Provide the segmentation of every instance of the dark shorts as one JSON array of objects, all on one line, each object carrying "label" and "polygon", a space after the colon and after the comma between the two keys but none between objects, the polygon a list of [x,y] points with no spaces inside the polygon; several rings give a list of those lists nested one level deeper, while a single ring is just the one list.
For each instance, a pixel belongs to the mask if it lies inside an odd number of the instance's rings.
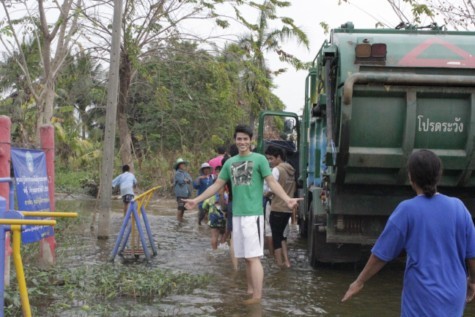
[{"label": "dark shorts", "polygon": [[209,227],[215,229],[220,229],[223,233],[226,226],[226,219],[225,219],[223,214],[219,212],[213,212],[209,214]]},{"label": "dark shorts", "polygon": [[135,195],[128,194],[123,196],[122,195],[122,199],[124,203],[124,204],[128,204],[129,203],[133,200],[134,196]]},{"label": "dark shorts", "polygon": [[188,199],[185,197],[179,197],[175,198],[177,199],[177,209],[180,211],[184,211],[186,210],[185,205],[185,201],[184,203],[183,199]]},{"label": "dark shorts", "polygon": [[283,235],[285,229],[289,222],[290,217],[292,213],[271,211],[269,219],[270,227],[271,225],[272,237],[273,245],[274,249],[278,249],[282,248],[282,241],[286,241],[288,239]]}]

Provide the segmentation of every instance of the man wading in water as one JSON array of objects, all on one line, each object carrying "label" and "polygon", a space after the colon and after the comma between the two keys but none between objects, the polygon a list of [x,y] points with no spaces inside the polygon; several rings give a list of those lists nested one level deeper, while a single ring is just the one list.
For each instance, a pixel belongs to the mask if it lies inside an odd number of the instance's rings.
[{"label": "man wading in water", "polygon": [[201,194],[193,199],[187,199],[185,207],[191,210],[200,202],[216,193],[230,180],[232,184],[233,206],[233,243],[236,257],[246,259],[247,292],[251,297],[242,303],[247,304],[258,304],[261,300],[264,273],[260,259],[263,255],[263,229],[264,221],[262,203],[264,179],[273,193],[281,198],[291,210],[295,207],[302,198],[290,198],[272,175],[266,156],[251,152],[250,146],[253,133],[249,126],[239,125],[235,128],[234,139],[240,153],[226,161],[215,183],[208,188]]}]

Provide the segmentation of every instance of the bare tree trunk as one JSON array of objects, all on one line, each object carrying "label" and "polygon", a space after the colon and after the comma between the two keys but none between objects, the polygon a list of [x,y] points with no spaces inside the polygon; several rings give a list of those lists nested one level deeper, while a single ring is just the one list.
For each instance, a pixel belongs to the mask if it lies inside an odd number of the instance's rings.
[{"label": "bare tree trunk", "polygon": [[51,38],[43,25],[42,24],[41,29],[43,31],[43,35],[45,38],[43,45],[42,56],[44,73],[43,78],[42,86],[44,87],[39,96],[39,100],[37,100],[39,107],[39,112],[37,117],[36,136],[36,143],[40,146],[40,127],[45,124],[50,124],[53,113],[54,95],[55,97],[53,74],[52,75],[51,50]]},{"label": "bare tree trunk", "polygon": [[55,91],[54,84],[54,80],[51,78],[47,78],[44,84],[44,90],[42,91],[41,98],[39,101],[39,109],[37,118],[36,133],[37,137],[36,143],[40,145],[39,135],[40,127],[45,124],[50,124],[53,116],[54,106]]},{"label": "bare tree trunk", "polygon": [[113,169],[115,138],[117,107],[119,80],[120,50],[122,9],[122,0],[114,0],[114,11],[112,35],[112,41],[110,57],[110,65],[108,87],[106,117],[105,131],[103,151],[101,177],[99,193],[100,192],[100,208],[98,224],[98,239],[108,239],[110,231],[110,214],[111,204]]},{"label": "bare tree trunk", "polygon": [[127,53],[122,50],[121,52],[119,76],[119,82],[120,90],[118,106],[117,120],[119,132],[120,148],[120,155],[122,164],[128,164],[131,170],[134,171],[133,159],[132,156],[132,140],[130,131],[127,120],[127,110],[129,93],[132,73],[131,68],[131,62]]},{"label": "bare tree trunk", "polygon": [[254,130],[256,118],[256,116],[252,110],[251,109],[249,116],[249,126]]}]

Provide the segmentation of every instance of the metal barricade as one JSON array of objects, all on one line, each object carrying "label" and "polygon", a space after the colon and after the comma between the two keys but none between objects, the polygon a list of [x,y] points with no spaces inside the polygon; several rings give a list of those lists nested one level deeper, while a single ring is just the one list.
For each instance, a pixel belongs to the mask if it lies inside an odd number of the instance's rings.
[{"label": "metal barricade", "polygon": [[[137,259],[140,255],[144,254],[148,261],[151,257],[151,256],[147,246],[141,219],[143,219],[143,223],[145,227],[153,255],[155,257],[158,253],[157,248],[153,241],[153,238],[145,207],[147,207],[155,191],[162,186],[157,186],[148,190],[135,198],[129,205],[120,230],[113,250],[110,256],[109,260],[113,262],[117,254],[129,254],[135,256]],[[132,236],[129,245],[129,250],[125,250],[130,236]],[[139,245],[139,240],[140,238],[141,248]]]}]

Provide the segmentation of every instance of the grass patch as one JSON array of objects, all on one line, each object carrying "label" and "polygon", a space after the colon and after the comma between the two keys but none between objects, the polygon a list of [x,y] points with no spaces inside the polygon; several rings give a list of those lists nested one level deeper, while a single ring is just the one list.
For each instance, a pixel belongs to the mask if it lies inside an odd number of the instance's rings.
[{"label": "grass patch", "polygon": [[[83,228],[88,225],[88,218],[81,216],[77,218],[65,218],[58,221],[55,231],[55,237],[58,242],[58,246],[56,250],[58,262],[56,266],[48,269],[41,268],[36,265],[38,252],[38,243],[22,245],[22,255],[31,308],[33,316],[57,316],[62,312],[72,316],[136,316],[144,306],[151,303],[155,307],[160,304],[160,298],[175,294],[188,294],[199,288],[204,288],[209,284],[211,276],[184,273],[152,267],[145,262],[133,262],[129,264],[97,262],[84,263],[82,253],[85,246],[80,234],[84,235]],[[11,286],[5,290],[5,317],[22,316],[20,297],[17,286],[15,269],[12,264],[11,277]]]},{"label": "grass patch", "polygon": [[60,168],[55,171],[55,183],[56,191],[69,194],[91,194],[91,189],[95,188],[99,182],[99,177],[97,171],[93,172],[86,170],[73,170]]},{"label": "grass patch", "polygon": [[[105,312],[115,312],[120,311],[122,305],[130,307],[135,303],[159,303],[161,297],[177,294],[190,294],[194,289],[206,286],[209,282],[209,276],[177,273],[157,268],[152,268],[141,265],[141,268],[103,263],[98,265],[85,266],[85,265],[72,268],[57,267],[47,270],[43,270],[37,267],[25,267],[25,274],[30,277],[27,281],[30,302],[33,316],[53,316],[61,311],[72,310],[88,311],[90,315],[101,315]],[[12,287],[7,290],[5,300],[5,316],[22,316],[19,294],[16,288],[16,283],[12,283]]]}]

